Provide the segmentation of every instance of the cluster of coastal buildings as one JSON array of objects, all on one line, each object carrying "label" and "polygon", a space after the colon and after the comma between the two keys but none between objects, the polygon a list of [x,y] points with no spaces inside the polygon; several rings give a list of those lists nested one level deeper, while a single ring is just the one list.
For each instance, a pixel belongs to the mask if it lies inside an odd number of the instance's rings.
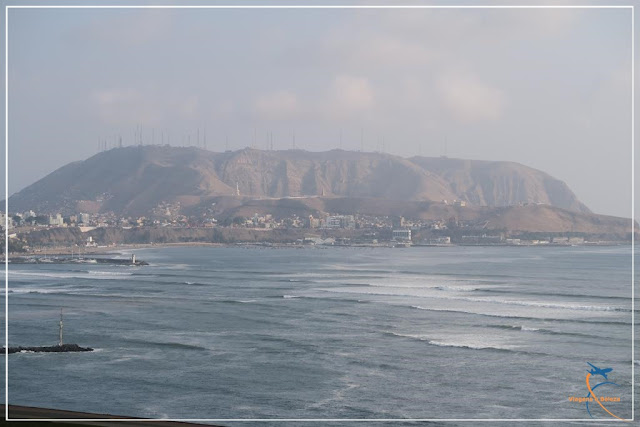
[{"label": "cluster of coastal buildings", "polygon": [[305,218],[293,214],[279,219],[270,214],[261,215],[257,213],[249,217],[238,216],[219,221],[211,216],[187,216],[172,212],[167,208],[166,214],[161,216],[118,217],[112,213],[96,214],[81,213],[65,216],[59,213],[51,214],[39,214],[31,210],[23,213],[14,213],[7,215],[0,211],[0,226],[4,227],[6,222],[8,229],[25,226],[42,228],[61,227],[79,227],[83,228],[116,227],[126,228],[147,226],[164,227],[235,227],[273,229],[303,228],[320,229],[362,229],[369,228],[378,229],[395,227],[403,229],[418,228],[428,228],[436,230],[442,230],[447,228],[447,220],[415,220],[409,221],[402,217],[390,216],[328,214],[316,217],[311,215]]},{"label": "cluster of coastal buildings", "polygon": [[4,229],[5,225],[9,229],[16,227],[27,225],[36,226],[48,226],[57,227],[89,225],[92,221],[91,215],[86,213],[80,213],[76,215],[71,215],[65,218],[60,213],[39,215],[32,210],[30,210],[23,213],[16,213],[7,215],[3,212],[0,212],[0,224]]},{"label": "cluster of coastal buildings", "polygon": [[0,226],[4,229],[4,222],[8,223],[9,239],[17,243],[23,242],[23,248],[29,245],[26,235],[34,231],[63,228],[76,228],[85,234],[83,246],[90,247],[104,245],[89,234],[92,230],[115,228],[121,229],[166,228],[179,230],[206,228],[240,230],[288,230],[296,243],[318,245],[386,244],[443,246],[455,244],[460,245],[575,245],[588,244],[583,236],[567,235],[525,235],[486,229],[486,223],[476,223],[453,218],[433,220],[409,219],[399,216],[393,216],[326,214],[303,217],[293,214],[278,219],[270,214],[228,217],[221,221],[216,220],[212,215],[184,216],[172,204],[160,207],[148,217],[116,217],[113,213],[97,214],[79,213],[66,216],[48,213],[40,214],[30,210],[26,212],[7,215],[0,213]]}]

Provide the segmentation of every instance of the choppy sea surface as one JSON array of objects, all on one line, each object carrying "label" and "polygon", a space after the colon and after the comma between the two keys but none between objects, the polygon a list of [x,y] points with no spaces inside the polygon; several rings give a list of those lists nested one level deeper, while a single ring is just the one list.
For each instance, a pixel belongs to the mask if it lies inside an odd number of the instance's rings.
[{"label": "choppy sea surface", "polygon": [[[64,308],[65,341],[96,348],[92,353],[24,353],[9,355],[8,401],[13,404],[152,418],[450,418],[590,419],[585,403],[570,402],[569,397],[587,397],[586,376],[589,362],[601,368],[614,368],[596,394],[621,400],[604,404],[611,413],[624,418],[631,417],[632,399],[632,360],[631,247],[533,247],[315,248],[299,249],[178,247],[137,250],[135,255],[151,264],[143,267],[78,264],[9,265],[9,345],[56,345],[60,307]],[[595,402],[588,407],[595,418],[613,419]],[[605,379],[593,376],[592,387]]]}]

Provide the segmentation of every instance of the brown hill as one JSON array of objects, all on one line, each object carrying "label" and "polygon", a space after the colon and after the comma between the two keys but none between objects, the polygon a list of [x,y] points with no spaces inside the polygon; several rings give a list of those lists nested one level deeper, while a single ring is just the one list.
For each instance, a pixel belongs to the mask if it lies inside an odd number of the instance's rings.
[{"label": "brown hill", "polygon": [[483,161],[446,158],[436,158],[412,157],[411,161],[439,176],[449,184],[451,189],[460,199],[477,206],[510,206],[527,203],[540,203],[579,212],[591,212],[588,208],[578,200],[566,184],[541,171],[513,162]]},{"label": "brown hill", "polygon": [[[463,200],[474,206],[508,206],[526,203],[544,203],[578,212],[588,212],[566,185],[544,173],[515,163],[417,157],[409,159],[382,153],[366,153],[335,150],[324,152],[309,152],[301,150],[269,151],[246,149],[233,152],[216,153],[191,147],[185,148],[162,146],[139,146],[114,149],[100,153],[84,161],[68,164],[10,197],[9,202],[11,213],[32,209],[39,213],[112,212],[118,215],[147,215],[158,204],[179,202],[184,211],[207,202],[214,197],[235,195],[237,185],[241,195],[251,198],[275,198],[324,195],[328,198],[343,198],[340,204],[346,205],[349,198],[378,200],[367,205],[375,205],[387,201],[414,201],[418,202]],[[361,205],[359,209],[375,209]]]}]

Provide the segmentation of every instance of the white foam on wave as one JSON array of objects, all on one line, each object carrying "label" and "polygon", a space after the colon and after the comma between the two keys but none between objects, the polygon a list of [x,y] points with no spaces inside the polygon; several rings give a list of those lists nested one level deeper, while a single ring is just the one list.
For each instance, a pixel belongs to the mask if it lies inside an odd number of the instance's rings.
[{"label": "white foam on wave", "polygon": [[526,332],[535,332],[540,331],[543,329],[536,328],[517,325],[503,325],[497,324],[499,325],[487,325],[487,327],[504,329],[507,330],[514,330]]},{"label": "white foam on wave", "polygon": [[9,271],[9,276],[15,279],[24,278],[45,280],[54,279],[91,279],[106,280],[115,278],[119,278],[123,276],[131,276],[133,273],[113,272],[36,272],[14,271]]},{"label": "white foam on wave", "polygon": [[480,278],[463,278],[451,276],[433,275],[405,275],[401,276],[395,275],[391,275],[368,281],[369,286],[382,288],[421,289],[432,289],[456,291],[460,291],[479,290],[491,286],[499,285],[495,281],[489,282]]},{"label": "white foam on wave", "polygon": [[593,311],[613,312],[618,311],[624,312],[631,310],[621,306],[587,305],[570,302],[563,302],[559,303],[492,298],[480,297],[470,297],[455,295],[444,295],[433,292],[429,289],[418,289],[414,292],[403,291],[402,288],[388,288],[380,287],[373,291],[369,288],[361,287],[353,287],[349,288],[333,288],[319,289],[326,292],[344,293],[372,295],[393,296],[432,299],[481,303],[504,305],[511,305],[541,308],[546,308],[564,310]]},{"label": "white foam on wave", "polygon": [[283,298],[287,299],[300,298],[301,298],[301,296],[293,295],[283,295]]},{"label": "white foam on wave", "polygon": [[484,288],[479,287],[475,286],[436,286],[435,289],[436,289],[444,291],[465,292],[470,292],[483,290]]},{"label": "white foam on wave", "polygon": [[[524,316],[521,314],[506,314],[488,313],[484,311],[480,310],[476,311],[452,308],[432,308],[414,305],[411,305],[410,308],[421,310],[439,312],[451,312],[455,313],[477,315],[484,316],[488,316],[507,319],[518,319]],[[523,317],[530,317],[528,314]],[[531,317],[537,317],[536,315]]]},{"label": "white foam on wave", "polygon": [[[146,299],[156,299],[160,300],[169,298],[163,295],[154,295],[135,293],[106,293],[98,288],[92,289],[79,289],[72,287],[52,287],[42,288],[25,287],[21,288],[10,288],[8,293],[15,294],[59,294],[72,295],[81,297],[104,298]],[[189,299],[187,298],[181,297],[181,299]]]},{"label": "white foam on wave", "polygon": [[175,263],[177,264],[167,263],[156,263],[159,267],[170,270],[182,270],[193,269],[194,267],[193,265],[187,264],[181,264]]},{"label": "white foam on wave", "polygon": [[471,298],[465,298],[464,300],[475,302],[482,302],[500,304],[515,305],[533,307],[574,310],[593,311],[631,311],[625,307],[615,306],[584,305],[572,303],[553,303],[533,301],[504,300],[496,299]]},{"label": "white foam on wave", "polygon": [[65,287],[65,288],[56,287],[46,288],[34,288],[28,287],[30,288],[9,288],[9,293],[20,294],[42,294],[65,293],[69,293],[70,289]]},{"label": "white foam on wave", "polygon": [[103,271],[94,270],[90,270],[86,272],[93,275],[106,276],[132,276],[133,274],[134,273],[124,272]]},{"label": "white foam on wave", "polygon": [[[450,307],[441,308],[435,307],[427,307],[416,305],[410,305],[409,308],[434,312],[457,313],[455,314],[469,315],[486,316],[504,319],[529,319],[550,320],[548,319],[556,320],[586,322],[585,320],[577,320],[572,316],[570,312],[559,313],[559,312],[550,313],[540,310],[528,312],[517,311],[517,310],[499,313],[495,311],[488,312],[486,309],[473,307],[464,308]],[[617,322],[609,322],[613,324]]]},{"label": "white foam on wave", "polygon": [[382,289],[386,288],[390,289],[390,292],[394,294],[399,294],[397,290],[406,290],[406,292],[412,292],[407,295],[413,295],[417,292],[424,290],[430,291],[435,290],[440,291],[463,292],[471,292],[486,289],[475,284],[459,284],[445,285],[440,282],[428,283],[398,284],[380,283],[371,282],[365,285],[370,287]]},{"label": "white foam on wave", "polygon": [[398,333],[390,331],[384,331],[387,333],[394,336],[409,338],[415,339],[423,341],[428,341],[428,340],[427,336],[423,335],[412,334],[408,334]]},{"label": "white foam on wave", "polygon": [[495,346],[482,343],[456,342],[452,342],[433,340],[428,340],[429,344],[442,347],[450,347],[465,348],[481,350],[482,349],[508,350],[512,350],[515,346]]},{"label": "white foam on wave", "polygon": [[428,344],[443,347],[451,347],[477,349],[513,350],[517,346],[494,342],[490,342],[489,338],[485,336],[469,335],[459,335],[453,338],[438,337],[434,338],[428,335],[395,333],[396,332],[387,332],[390,334],[395,336],[414,339],[427,342]]}]

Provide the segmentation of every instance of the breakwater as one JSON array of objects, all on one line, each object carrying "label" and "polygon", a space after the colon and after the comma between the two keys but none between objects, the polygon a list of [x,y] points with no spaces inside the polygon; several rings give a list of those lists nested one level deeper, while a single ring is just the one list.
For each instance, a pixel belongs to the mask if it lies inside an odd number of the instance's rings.
[{"label": "breakwater", "polygon": [[[17,347],[8,347],[8,353],[10,354],[24,352],[56,352],[54,353],[63,352],[86,352],[93,351],[93,348],[88,348],[81,347],[76,344],[62,344],[64,345],[45,346],[25,347],[21,346]],[[4,346],[1,351],[2,353],[6,353],[6,349]]]}]

